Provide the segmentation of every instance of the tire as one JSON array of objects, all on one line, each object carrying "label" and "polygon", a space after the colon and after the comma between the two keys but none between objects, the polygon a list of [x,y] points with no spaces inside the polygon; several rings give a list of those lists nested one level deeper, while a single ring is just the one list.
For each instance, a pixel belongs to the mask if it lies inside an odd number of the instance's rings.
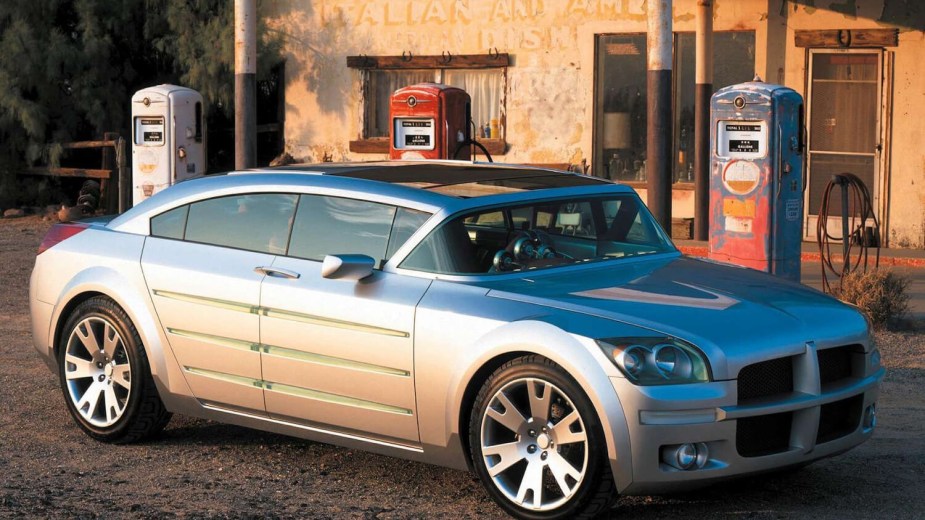
[{"label": "tire", "polygon": [[59,379],[68,409],[75,421],[89,436],[100,441],[114,443],[130,443],[151,437],[163,429],[171,417],[158,395],[138,332],[124,311],[110,299],[98,296],[80,303],[69,316],[63,330],[58,349]]},{"label": "tire", "polygon": [[558,365],[543,357],[534,355],[515,359],[501,366],[486,380],[474,402],[469,423],[469,437],[473,467],[492,498],[508,513],[515,517],[529,519],[592,518],[607,509],[617,497],[602,430],[593,406],[575,381]]}]

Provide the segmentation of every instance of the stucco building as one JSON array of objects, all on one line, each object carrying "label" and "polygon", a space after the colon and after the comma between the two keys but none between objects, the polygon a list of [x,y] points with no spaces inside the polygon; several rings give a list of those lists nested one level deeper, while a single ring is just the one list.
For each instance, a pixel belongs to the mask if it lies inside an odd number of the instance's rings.
[{"label": "stucco building", "polygon": [[[395,88],[422,81],[436,81],[464,87],[473,98],[473,118],[496,161],[566,165],[634,185],[645,199],[646,10],[644,0],[368,0],[292,1],[273,12],[272,22],[286,37],[283,131],[287,153],[310,161],[383,159],[387,154],[388,96]],[[925,248],[925,43],[925,3],[902,0],[714,0],[714,88],[759,77],[794,88],[805,97],[808,139],[805,237],[812,240],[822,191],[833,173],[853,172],[867,182],[881,226],[882,244],[892,247]],[[673,8],[674,53],[673,80],[674,155],[673,217],[693,218],[693,151],[694,34],[697,0],[675,0]]]}]

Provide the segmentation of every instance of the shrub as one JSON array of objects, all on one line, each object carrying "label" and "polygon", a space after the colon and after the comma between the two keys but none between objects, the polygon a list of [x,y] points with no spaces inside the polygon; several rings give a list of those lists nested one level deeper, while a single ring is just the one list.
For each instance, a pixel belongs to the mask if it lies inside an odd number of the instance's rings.
[{"label": "shrub", "polygon": [[900,321],[908,311],[909,305],[909,295],[906,291],[911,280],[906,276],[894,272],[888,269],[878,269],[865,272],[857,271],[848,274],[842,278],[840,287],[834,290],[833,295],[844,301],[855,305],[863,311],[871,320],[875,328],[880,329],[893,325]]}]

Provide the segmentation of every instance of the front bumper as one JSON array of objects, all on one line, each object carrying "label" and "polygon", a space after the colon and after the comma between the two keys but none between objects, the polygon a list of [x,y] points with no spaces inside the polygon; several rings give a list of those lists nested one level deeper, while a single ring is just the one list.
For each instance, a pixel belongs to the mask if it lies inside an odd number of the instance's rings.
[{"label": "front bumper", "polygon": [[[637,387],[624,378],[612,377],[611,381],[625,410],[631,445],[632,479],[619,492],[626,495],[653,494],[689,489],[732,477],[769,471],[803,464],[840,453],[859,445],[873,434],[874,426],[865,427],[865,411],[876,402],[885,370],[881,368],[864,378],[850,378],[812,392],[796,391],[739,404],[736,380],[689,385]],[[686,443],[703,443],[710,453],[700,469],[681,470],[663,462],[662,451]],[[618,467],[615,459],[610,461],[616,472]]]}]

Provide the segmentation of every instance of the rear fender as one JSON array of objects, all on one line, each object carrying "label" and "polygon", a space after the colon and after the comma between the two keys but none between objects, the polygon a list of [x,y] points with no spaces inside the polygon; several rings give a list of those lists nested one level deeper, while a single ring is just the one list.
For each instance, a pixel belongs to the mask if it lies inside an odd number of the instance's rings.
[{"label": "rear fender", "polygon": [[[52,345],[55,350],[61,335],[67,332],[61,330],[68,317],[64,312],[73,300],[89,293],[99,293],[111,299],[123,309],[134,324],[143,343],[153,377],[161,397],[168,409],[172,409],[169,402],[172,395],[190,395],[191,393],[185,380],[180,372],[175,358],[170,350],[165,336],[156,318],[156,313],[140,270],[136,262],[121,269],[117,267],[99,266],[86,268],[73,276],[61,291],[52,315]],[[123,272],[138,273],[132,277],[124,276]]]}]

